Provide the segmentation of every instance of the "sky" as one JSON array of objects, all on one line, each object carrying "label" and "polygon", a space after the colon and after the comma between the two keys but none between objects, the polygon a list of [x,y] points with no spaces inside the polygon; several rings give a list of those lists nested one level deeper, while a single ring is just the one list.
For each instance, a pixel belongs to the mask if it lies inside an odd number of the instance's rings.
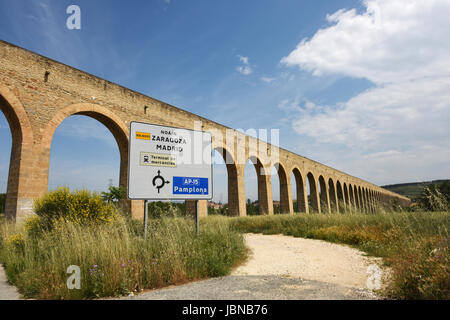
[{"label": "sky", "polygon": [[[450,0],[320,0],[261,0],[247,1],[189,0],[78,1],[52,0],[0,0],[0,39],[22,47],[236,129],[279,129],[281,147],[376,184],[381,185],[450,178],[450,33],[447,18],[450,14]],[[49,188],[66,185],[72,188],[87,188],[103,192],[110,183],[118,185],[119,155],[117,146],[110,132],[95,120],[81,116],[74,116],[65,120],[55,132],[51,150]],[[6,189],[11,143],[9,128],[4,116],[0,114],[0,157],[0,193]],[[226,202],[226,170],[224,165],[214,165],[215,200]],[[81,10],[81,30],[69,30],[66,26],[67,6],[77,4]],[[255,171],[250,165],[245,169],[247,198],[256,199],[257,192]],[[274,199],[279,200],[277,176],[273,176]]]}]

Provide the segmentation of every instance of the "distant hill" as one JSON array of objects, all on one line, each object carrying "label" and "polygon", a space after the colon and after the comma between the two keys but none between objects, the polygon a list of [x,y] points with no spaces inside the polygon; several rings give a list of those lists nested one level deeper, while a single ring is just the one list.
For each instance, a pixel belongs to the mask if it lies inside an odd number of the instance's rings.
[{"label": "distant hill", "polygon": [[449,179],[445,180],[436,180],[424,182],[405,183],[401,184],[396,184],[383,186],[381,187],[388,190],[399,194],[410,198],[413,198],[419,195],[422,191],[424,187],[431,184],[435,184],[438,185],[447,181],[450,181]]}]

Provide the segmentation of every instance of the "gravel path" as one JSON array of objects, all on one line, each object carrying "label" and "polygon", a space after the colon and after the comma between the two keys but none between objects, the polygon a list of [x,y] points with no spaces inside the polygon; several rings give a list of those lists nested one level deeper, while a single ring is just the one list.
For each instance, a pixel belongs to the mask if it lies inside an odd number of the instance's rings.
[{"label": "gravel path", "polygon": [[20,296],[15,287],[11,285],[7,282],[7,279],[2,265],[0,263],[0,300],[16,300],[20,299]]},{"label": "gravel path", "polygon": [[200,281],[183,285],[149,291],[133,297],[127,297],[126,299],[152,300],[165,299],[185,299],[189,300],[202,299],[210,300],[231,299],[243,300],[248,299],[264,300],[269,299],[296,299],[377,299],[377,296],[367,289],[366,282],[368,278],[367,268],[372,264],[378,264],[380,259],[365,257],[362,252],[347,246],[329,243],[324,241],[291,237],[280,235],[268,235],[246,234],[246,243],[252,252],[247,263],[234,270],[230,276]]},{"label": "gravel path", "polygon": [[[235,269],[230,276],[216,278],[145,292],[137,296],[124,298],[140,300],[184,299],[189,300],[267,300],[274,299],[278,300],[329,299],[341,300],[348,299],[377,299],[377,296],[367,289],[366,282],[368,278],[367,268],[371,265],[380,263],[380,259],[365,257],[362,252],[347,246],[329,243],[324,241],[291,237],[280,235],[270,235],[246,234],[246,242],[251,251],[249,259],[245,264]],[[11,300],[20,299],[20,295],[15,288],[8,283],[2,266],[0,264],[0,300]]]}]

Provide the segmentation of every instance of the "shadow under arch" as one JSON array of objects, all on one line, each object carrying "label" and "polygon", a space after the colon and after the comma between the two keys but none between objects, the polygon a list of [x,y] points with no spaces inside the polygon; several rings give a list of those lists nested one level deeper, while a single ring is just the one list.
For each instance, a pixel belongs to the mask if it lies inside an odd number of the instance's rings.
[{"label": "shadow under arch", "polygon": [[303,176],[298,168],[295,168],[291,171],[294,175],[295,180],[296,184],[296,188],[297,198],[296,197],[297,203],[297,212],[308,212],[307,200],[308,198],[307,197]]},{"label": "shadow under arch", "polygon": [[328,199],[328,190],[327,185],[323,176],[321,175],[320,175],[318,180],[319,182],[319,190],[320,204],[321,212],[324,213],[329,212]]},{"label": "shadow under arch", "polygon": [[309,196],[309,200],[308,200],[311,213],[312,212],[320,212],[320,204],[318,196],[317,188],[315,178],[311,171],[307,175],[307,181],[309,185],[309,192],[310,192]]},{"label": "shadow under arch", "polygon": [[358,188],[358,193],[359,205],[360,211],[364,212],[365,210],[365,206],[363,193],[363,189],[360,185]]},{"label": "shadow under arch", "polygon": [[332,178],[329,178],[328,183],[329,194],[330,204],[330,208],[332,212],[339,212],[337,204],[337,196],[336,192],[335,185]]},{"label": "shadow under arch", "polygon": [[351,205],[349,195],[347,183],[344,182],[343,187],[343,193],[344,199],[346,206],[346,211],[349,213],[351,213]]},{"label": "shadow under arch", "polygon": [[362,189],[362,195],[363,199],[364,207],[366,213],[369,213],[370,210],[369,205],[368,198],[367,189],[368,188],[364,187]]},{"label": "shadow under arch", "polygon": [[371,213],[373,213],[373,207],[372,190],[370,189],[366,189],[367,191],[366,190],[367,197],[368,207],[368,211]]},{"label": "shadow under arch", "polygon": [[343,191],[341,182],[338,180],[336,184],[338,202],[339,210],[340,213],[345,213],[346,205],[345,206]]},{"label": "shadow under arch", "polygon": [[348,187],[349,193],[349,206],[351,211],[355,211],[356,207],[354,195],[354,192],[352,184],[349,183]]},{"label": "shadow under arch", "polygon": [[354,186],[354,193],[355,205],[356,211],[361,211],[361,206],[360,199],[358,191],[358,188],[355,184]]},{"label": "shadow under arch", "polygon": [[32,157],[33,139],[33,132],[26,112],[18,98],[4,85],[0,83],[0,110],[4,115],[8,123],[12,139],[10,157],[5,204],[5,217],[9,220],[15,221],[18,216],[21,217],[31,212],[31,205],[29,209],[19,207],[19,202],[31,204],[34,195],[29,192],[25,189],[21,190],[20,186],[26,186],[30,187],[30,181],[32,177],[32,172],[24,172],[22,167],[24,162]]},{"label": "shadow under arch", "polygon": [[222,157],[225,163],[227,170],[227,178],[228,210],[228,214],[232,216],[240,216],[239,207],[239,199],[238,178],[237,180],[238,173],[236,165],[234,160],[231,154],[223,147],[217,147],[213,149],[218,152]]},{"label": "shadow under arch", "polygon": [[289,193],[287,176],[286,171],[283,165],[279,163],[275,163],[274,167],[277,173],[279,180],[280,203],[280,213],[290,213]]},{"label": "shadow under arch", "polygon": [[[259,213],[260,215],[269,214],[273,213],[273,207],[271,199],[269,200],[269,196],[268,183],[271,176],[266,171],[262,163],[257,156],[250,156],[246,162],[250,161],[253,165],[256,171],[257,178],[258,192],[258,201]],[[272,208],[269,207],[272,206]]]}]

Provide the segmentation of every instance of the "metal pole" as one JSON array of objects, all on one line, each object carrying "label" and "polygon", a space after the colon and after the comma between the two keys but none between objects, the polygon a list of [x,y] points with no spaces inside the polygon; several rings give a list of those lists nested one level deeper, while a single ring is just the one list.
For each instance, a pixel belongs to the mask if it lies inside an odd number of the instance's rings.
[{"label": "metal pole", "polygon": [[144,239],[147,240],[147,233],[148,217],[148,200],[145,200],[144,203],[144,235]]},{"label": "metal pole", "polygon": [[199,224],[198,207],[198,200],[195,200],[195,210],[196,226],[196,233],[198,236],[199,232]]}]

